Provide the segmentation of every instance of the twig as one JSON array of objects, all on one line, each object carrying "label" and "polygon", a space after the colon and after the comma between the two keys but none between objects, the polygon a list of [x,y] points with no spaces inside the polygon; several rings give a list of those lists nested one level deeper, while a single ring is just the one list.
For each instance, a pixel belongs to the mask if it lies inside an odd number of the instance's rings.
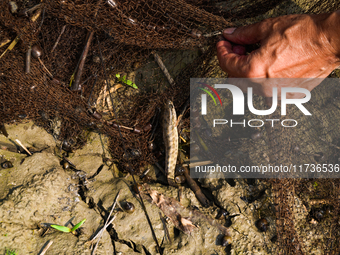
[{"label": "twig", "polygon": [[38,254],[40,255],[44,255],[49,248],[53,243],[53,241],[51,240],[49,240],[45,247],[41,252],[41,253]]},{"label": "twig", "polygon": [[[81,88],[81,86],[79,84],[80,80],[83,70],[85,62],[88,52],[92,39],[93,39],[94,31],[92,31],[88,33],[87,41],[81,56],[80,59],[79,64],[77,68],[77,71],[74,82],[72,83],[71,90],[80,90]],[[95,19],[97,16],[98,11],[100,7],[102,0],[98,0],[94,16]]]},{"label": "twig", "polygon": [[31,56],[31,50],[32,52],[31,46],[30,44],[26,54],[26,59],[25,68],[25,72],[26,74],[30,73]]},{"label": "twig", "polygon": [[164,64],[160,57],[157,53],[153,52],[152,53],[153,55],[160,68],[163,72],[166,77],[171,85],[175,82],[174,81]]},{"label": "twig", "polygon": [[210,204],[210,202],[203,193],[201,189],[197,183],[196,182],[196,181],[191,178],[190,175],[188,168],[184,167],[185,171],[184,170],[184,175],[186,179],[187,183],[190,188],[194,193],[196,197],[201,203],[204,207],[208,207]]},{"label": "twig", "polygon": [[[97,242],[92,251],[91,255],[94,255],[100,240],[104,231],[104,229],[106,229],[109,224],[110,223],[108,223],[114,209],[117,203],[118,198],[119,196],[120,190],[119,190],[114,201],[112,208],[108,216],[104,225],[103,231],[101,231],[98,237],[98,238]],[[93,237],[92,241],[94,239]],[[115,218],[114,216],[113,219]]]},{"label": "twig", "polygon": [[12,50],[20,39],[19,35],[18,37],[17,35],[16,37],[7,48],[0,56],[0,60],[7,52],[7,51]]},{"label": "twig", "polygon": [[38,4],[27,10],[26,12],[32,12],[38,9],[42,6],[41,2],[40,4]]},{"label": "twig", "polygon": [[114,215],[107,224],[108,225],[104,225],[100,231],[90,240],[90,242],[94,241],[99,235],[101,235],[104,230],[106,230],[106,229],[114,220],[116,216],[117,215]]},{"label": "twig", "polygon": [[60,40],[62,35],[65,31],[67,25],[64,25],[62,28],[62,29],[53,47],[51,51],[51,53],[55,50]]},{"label": "twig", "polygon": [[53,78],[53,75],[51,73],[43,63],[41,59],[40,60],[40,56],[38,59],[40,63],[46,71],[51,78]]},{"label": "twig", "polygon": [[166,176],[166,174],[164,168],[157,162],[155,162],[155,164],[162,173]]},{"label": "twig", "polygon": [[149,168],[145,170],[140,176],[141,180],[142,179],[149,173],[150,169],[151,168]]},{"label": "twig", "polygon": [[166,238],[164,239],[169,240],[167,241],[171,244],[172,243],[168,229],[166,223],[164,219],[164,217],[163,217],[161,212],[159,212],[160,218],[163,225],[163,227],[165,235]]},{"label": "twig", "polygon": [[206,165],[211,164],[214,162],[212,161],[209,160],[205,161],[195,162],[191,163],[187,164],[188,163],[183,164],[184,167],[188,167],[189,165],[189,168],[193,168],[193,167]]},{"label": "twig", "polygon": [[38,28],[35,33],[38,33],[40,30],[43,24],[45,16],[45,7],[42,12],[42,19],[40,24]]},{"label": "twig", "polygon": [[71,90],[80,90],[81,88],[79,84],[83,71],[86,58],[88,53],[89,47],[93,38],[94,32],[95,31],[92,31],[88,33],[87,41],[81,56],[75,79],[71,86]]},{"label": "twig", "polygon": [[15,140],[26,152],[30,155],[32,155],[28,149],[17,139]]}]

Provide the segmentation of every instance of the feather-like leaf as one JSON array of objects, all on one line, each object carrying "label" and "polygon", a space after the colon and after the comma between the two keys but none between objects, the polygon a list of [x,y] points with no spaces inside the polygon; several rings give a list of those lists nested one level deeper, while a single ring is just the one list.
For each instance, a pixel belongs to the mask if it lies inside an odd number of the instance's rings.
[{"label": "feather-like leaf", "polygon": [[73,231],[69,228],[64,226],[56,225],[51,225],[51,227],[56,229],[62,232],[64,232],[69,233]]},{"label": "feather-like leaf", "polygon": [[71,232],[72,232],[79,228],[86,220],[87,219],[83,219],[83,220],[74,226],[71,230]]}]

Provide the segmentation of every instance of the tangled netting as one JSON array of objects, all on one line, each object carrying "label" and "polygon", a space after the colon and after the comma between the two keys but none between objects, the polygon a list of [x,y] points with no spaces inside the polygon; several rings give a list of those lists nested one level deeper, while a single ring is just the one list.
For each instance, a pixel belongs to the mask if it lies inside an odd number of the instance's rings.
[{"label": "tangled netting", "polygon": [[[155,153],[150,150],[149,144],[160,117],[160,109],[165,99],[172,98],[177,109],[181,109],[189,97],[189,77],[204,77],[212,72],[215,40],[214,33],[231,26],[247,23],[246,19],[263,14],[271,10],[281,8],[289,1],[281,0],[238,1],[176,0],[169,1],[161,0],[24,0],[17,1],[1,0],[0,5],[0,45],[7,41],[12,41],[17,35],[20,41],[0,59],[0,123],[7,124],[29,119],[33,120],[50,132],[61,142],[66,141],[74,147],[83,145],[86,141],[85,130],[95,130],[110,137],[110,151],[113,158],[117,159],[119,165],[124,171],[127,163],[137,174],[142,166],[155,161]],[[298,233],[294,224],[294,196],[303,194],[307,203],[311,198],[319,199],[328,198],[317,205],[326,211],[331,208],[331,216],[326,223],[320,224],[315,233],[319,238],[312,241],[324,247],[325,254],[338,254],[340,250],[339,241],[339,180],[317,181],[322,190],[304,192],[312,180],[297,180],[293,181],[281,180],[272,180],[273,190],[276,195],[275,207],[279,254],[310,254],[304,247],[305,241]],[[150,65],[149,77],[140,77],[139,89],[135,90],[124,84],[123,88],[115,90],[115,75],[138,71],[140,67]],[[162,90],[159,81],[165,78],[157,65],[153,65],[155,53],[163,57],[164,62],[168,61],[173,62],[169,72],[175,75],[173,84]],[[309,6],[308,12],[326,12],[340,7],[338,1],[313,1]],[[44,53],[39,59],[31,58],[30,73],[25,73],[28,49],[34,45],[40,46]],[[173,57],[172,52],[185,50],[199,51],[193,61],[186,62],[180,58]],[[99,117],[97,98],[101,95],[110,92],[106,106],[111,104],[111,108]],[[72,75],[79,69],[82,69],[79,86],[72,91],[69,86]],[[332,153],[333,159],[338,150],[325,142],[317,152]],[[88,41],[89,45],[86,60],[82,68],[79,60]],[[338,120],[334,117],[331,121],[329,132],[335,132]],[[117,129],[113,122],[142,132],[134,132],[125,128]],[[332,114],[339,115],[338,108],[332,108]],[[31,19],[38,11],[40,15],[37,19]],[[310,133],[306,139],[314,139],[314,134]],[[9,44],[0,48],[1,55]],[[137,155],[126,156],[126,151]],[[189,125],[188,121],[184,121],[187,129]],[[159,128],[154,132],[160,136]],[[307,209],[311,210],[312,206],[307,204]],[[337,135],[333,135],[335,140],[339,139]],[[268,251],[273,255],[277,251]],[[272,141],[272,149],[276,145]],[[147,127],[151,122],[152,128]],[[336,94],[329,96],[336,98]]]}]

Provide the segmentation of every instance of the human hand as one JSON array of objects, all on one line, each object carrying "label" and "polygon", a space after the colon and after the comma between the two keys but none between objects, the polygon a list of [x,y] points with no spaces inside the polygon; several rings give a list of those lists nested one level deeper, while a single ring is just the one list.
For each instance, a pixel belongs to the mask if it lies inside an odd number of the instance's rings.
[{"label": "human hand", "polygon": [[[222,69],[229,74],[229,77],[253,78],[324,78],[328,76],[330,72],[340,65],[340,11],[329,14],[309,15],[291,15],[268,19],[252,25],[238,28],[229,28],[224,31],[223,35],[226,40],[217,42],[217,55]],[[254,89],[254,92],[263,96],[270,97],[272,92],[272,87],[270,83],[265,83]],[[257,43],[261,44],[259,48],[246,55],[245,45],[255,44]],[[304,87],[311,91],[318,84],[314,83],[304,83]]]}]

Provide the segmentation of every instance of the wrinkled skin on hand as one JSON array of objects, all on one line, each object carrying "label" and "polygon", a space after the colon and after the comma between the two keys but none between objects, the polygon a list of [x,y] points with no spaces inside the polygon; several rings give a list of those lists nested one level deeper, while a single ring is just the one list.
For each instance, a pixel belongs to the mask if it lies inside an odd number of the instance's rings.
[{"label": "wrinkled skin on hand", "polygon": [[[340,11],[329,14],[307,15],[291,15],[263,20],[262,22],[236,29],[232,28],[226,29],[223,34],[225,40],[222,40],[217,43],[217,55],[222,70],[228,73],[229,77],[252,78],[325,78],[336,68],[340,65]],[[268,97],[271,97],[273,84],[266,82],[254,87],[254,93]],[[311,90],[320,83],[315,82],[293,85],[284,85],[289,87],[296,86],[301,87]],[[249,54],[246,54],[245,45],[257,44],[258,42],[261,46]],[[290,95],[290,98],[300,98],[302,94]]]}]

